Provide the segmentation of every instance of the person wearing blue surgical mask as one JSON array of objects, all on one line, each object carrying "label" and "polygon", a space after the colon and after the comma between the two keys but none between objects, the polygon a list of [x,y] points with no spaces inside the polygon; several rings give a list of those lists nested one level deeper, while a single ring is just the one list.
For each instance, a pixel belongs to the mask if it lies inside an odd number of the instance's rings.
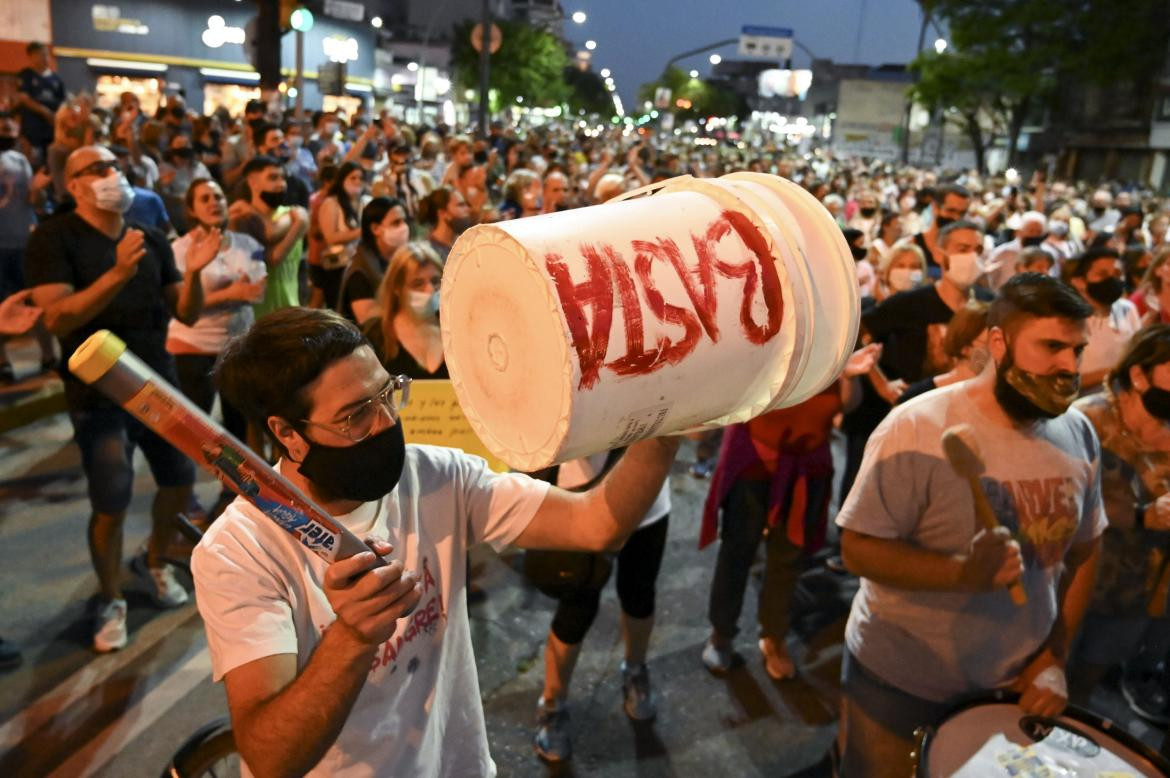
[{"label": "person wearing blue surgical mask", "polygon": [[408,243],[395,251],[378,291],[377,299],[382,315],[362,326],[386,370],[395,375],[406,375],[413,379],[448,379],[449,375],[444,359],[439,322],[439,296],[444,264],[434,249],[426,242],[417,241]]}]

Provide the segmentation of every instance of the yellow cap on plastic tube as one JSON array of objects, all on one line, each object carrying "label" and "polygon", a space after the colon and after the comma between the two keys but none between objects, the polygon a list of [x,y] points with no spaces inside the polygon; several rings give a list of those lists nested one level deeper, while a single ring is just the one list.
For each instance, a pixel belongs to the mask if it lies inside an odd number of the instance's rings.
[{"label": "yellow cap on plastic tube", "polygon": [[108,372],[127,349],[125,342],[108,330],[103,329],[96,332],[86,339],[75,351],[69,359],[68,366],[71,372],[85,383],[92,384]]}]

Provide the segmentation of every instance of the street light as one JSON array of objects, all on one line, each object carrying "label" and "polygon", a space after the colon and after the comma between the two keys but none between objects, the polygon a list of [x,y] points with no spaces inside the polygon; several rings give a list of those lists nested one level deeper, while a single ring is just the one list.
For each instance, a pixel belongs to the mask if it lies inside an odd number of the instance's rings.
[{"label": "street light", "polygon": [[689,74],[690,78],[694,79],[699,77],[699,72],[697,69],[693,69],[689,71]]},{"label": "street light", "polygon": [[585,48],[591,51],[595,49],[597,45],[595,40],[589,40],[585,41]]},{"label": "street light", "polygon": [[721,56],[716,53],[710,55],[709,60],[710,64],[714,66],[720,64],[722,60]]},{"label": "street light", "polygon": [[412,61],[407,64],[407,69],[412,72],[418,71],[419,67],[418,63]]},{"label": "street light", "polygon": [[370,23],[374,28],[379,29],[383,26],[383,19],[379,16],[375,16],[371,18]]},{"label": "street light", "polygon": [[938,38],[934,43],[934,47],[936,51],[936,53],[941,55],[946,49],[948,45],[946,40],[942,38]]},{"label": "street light", "polygon": [[575,11],[571,17],[573,22],[577,24],[582,24],[586,22],[587,16],[585,12],[581,11]]},{"label": "street light", "polygon": [[600,70],[600,75],[603,79],[611,77],[611,72],[608,68],[604,68]]}]

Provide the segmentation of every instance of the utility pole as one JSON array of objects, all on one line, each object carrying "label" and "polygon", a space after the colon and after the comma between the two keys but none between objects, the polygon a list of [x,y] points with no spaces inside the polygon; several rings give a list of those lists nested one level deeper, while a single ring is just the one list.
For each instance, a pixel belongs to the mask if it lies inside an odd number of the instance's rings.
[{"label": "utility pole", "polygon": [[260,76],[260,87],[263,92],[269,92],[277,89],[282,79],[281,72],[281,48],[280,5],[279,0],[258,0],[257,33],[258,40],[256,69]]},{"label": "utility pole", "polygon": [[491,30],[492,22],[490,4],[490,0],[482,0],[481,19],[481,38],[479,70],[479,127],[480,137],[486,139],[488,135],[489,86],[491,44]]},{"label": "utility pole", "polygon": [[[906,103],[902,125],[901,150],[901,165],[908,165],[910,128],[913,99],[908,97]],[[924,46],[926,32],[931,20],[931,12],[928,6],[923,6],[923,17],[916,52],[920,56]]]}]

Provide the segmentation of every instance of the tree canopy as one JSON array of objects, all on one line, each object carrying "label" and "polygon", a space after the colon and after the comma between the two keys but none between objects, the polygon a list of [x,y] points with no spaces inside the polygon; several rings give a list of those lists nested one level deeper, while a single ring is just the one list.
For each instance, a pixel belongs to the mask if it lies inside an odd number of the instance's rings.
[{"label": "tree canopy", "polygon": [[999,134],[1007,135],[1010,159],[1015,157],[1020,131],[1029,115],[1052,103],[1062,82],[1070,80],[1085,84],[1133,82],[1149,83],[1161,66],[1170,38],[1170,19],[1164,0],[1128,0],[1124,5],[1111,0],[982,0],[976,4],[966,0],[919,0],[925,14],[946,25],[950,45],[940,54],[929,48],[910,65],[919,79],[912,91],[914,97],[962,128],[972,140],[981,170],[985,152]]},{"label": "tree canopy", "polygon": [[[503,106],[515,104],[521,97],[528,106],[550,106],[562,104],[569,97],[569,90],[564,77],[569,58],[560,41],[553,35],[524,23],[500,20],[496,22],[502,33],[501,46],[491,57],[489,88],[497,91],[498,99],[492,110],[497,111]],[[460,89],[479,91],[479,54],[469,42],[474,23],[466,22],[456,26],[452,46],[452,63],[456,82]]]}]

